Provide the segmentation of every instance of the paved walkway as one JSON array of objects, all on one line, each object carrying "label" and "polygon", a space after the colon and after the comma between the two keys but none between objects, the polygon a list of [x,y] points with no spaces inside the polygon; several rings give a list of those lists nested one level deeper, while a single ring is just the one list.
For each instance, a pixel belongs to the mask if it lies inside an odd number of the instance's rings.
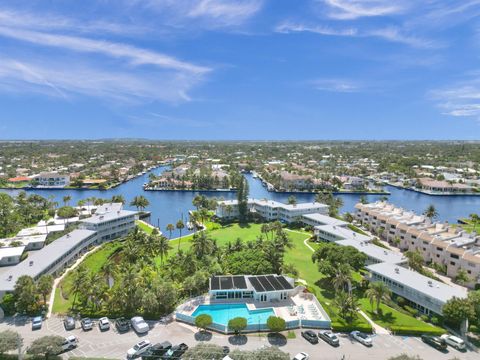
[{"label": "paved walkway", "polygon": [[50,317],[52,313],[55,294],[57,288],[62,279],[71,271],[78,267],[83,260],[90,254],[96,251],[100,246],[96,246],[91,250],[87,252],[79,258],[77,260],[73,265],[69,268],[59,277],[55,279],[53,284],[52,291],[49,297],[48,305],[48,311],[46,317],[48,318]]},{"label": "paved walkway", "polygon": [[380,326],[371,320],[366,313],[365,314],[362,310],[358,310],[358,313],[364,317],[370,324],[373,328],[375,333],[378,334],[382,334],[389,335],[390,333],[388,330]]}]

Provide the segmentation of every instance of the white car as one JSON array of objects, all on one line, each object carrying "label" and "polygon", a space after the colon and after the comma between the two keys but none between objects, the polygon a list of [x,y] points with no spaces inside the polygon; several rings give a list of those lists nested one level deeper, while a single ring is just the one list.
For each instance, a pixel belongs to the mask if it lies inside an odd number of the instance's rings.
[{"label": "white car", "polygon": [[110,325],[109,320],[107,317],[103,317],[98,320],[99,329],[102,331],[105,331],[110,329]]},{"label": "white car", "polygon": [[441,336],[442,340],[443,338],[447,344],[458,350],[464,350],[466,349],[466,345],[464,341],[460,338],[453,335],[445,334]]},{"label": "white car", "polygon": [[138,357],[149,349],[152,345],[150,341],[148,340],[142,340],[136,344],[131,348],[127,351],[127,357],[128,359],[132,359]]},{"label": "white car", "polygon": [[77,347],[78,345],[78,339],[73,335],[69,335],[71,336],[66,337],[62,345],[63,352],[64,351],[65,351],[73,349]]},{"label": "white car", "polygon": [[309,359],[309,355],[308,354],[304,352],[301,352],[297,354],[293,359],[294,360],[307,360]]},{"label": "white car", "polygon": [[138,316],[131,318],[131,324],[134,329],[137,333],[145,333],[149,331],[149,326],[142,317]]},{"label": "white car", "polygon": [[371,347],[373,344],[372,337],[369,335],[365,333],[358,331],[352,331],[350,334],[351,337],[362,344],[366,346]]}]

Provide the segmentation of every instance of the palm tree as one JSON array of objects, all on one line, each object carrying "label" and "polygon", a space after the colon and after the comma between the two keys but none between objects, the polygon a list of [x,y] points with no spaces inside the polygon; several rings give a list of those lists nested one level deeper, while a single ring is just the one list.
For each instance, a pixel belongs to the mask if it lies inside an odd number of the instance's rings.
[{"label": "palm tree", "polygon": [[472,231],[476,231],[476,228],[478,224],[480,221],[480,216],[477,214],[473,213],[469,215],[470,220],[473,225],[473,227]]},{"label": "palm tree", "polygon": [[198,212],[203,202],[203,196],[201,195],[197,195],[193,198],[192,203],[195,207]]},{"label": "palm tree", "polygon": [[202,258],[203,256],[211,254],[213,249],[213,241],[211,237],[204,232],[202,232],[194,234],[192,241],[192,249],[197,257],[198,258]]},{"label": "palm tree", "polygon": [[294,205],[294,207],[297,203],[297,200],[295,196],[293,195],[292,195],[288,197],[288,204],[290,205]]},{"label": "palm tree", "polygon": [[114,262],[110,260],[108,260],[102,267],[101,269],[104,276],[107,284],[110,288],[113,281],[112,281],[116,270],[116,266]]},{"label": "palm tree", "polygon": [[75,308],[75,304],[77,297],[81,290],[84,286],[87,280],[88,274],[88,270],[83,266],[81,266],[74,272],[71,291],[73,295],[73,299],[71,307],[73,309]]},{"label": "palm tree", "polygon": [[439,214],[438,213],[434,205],[432,204],[427,207],[423,214],[432,221],[433,219],[437,218]]},{"label": "palm tree", "polygon": [[161,259],[161,263],[163,266],[163,259],[168,256],[168,252],[171,248],[169,241],[165,236],[161,235],[160,235],[158,239],[158,252]]},{"label": "palm tree", "polygon": [[166,229],[169,233],[169,239],[171,239],[172,235],[172,233],[175,229],[175,225],[170,223],[168,225],[167,223]]},{"label": "palm tree", "polygon": [[70,195],[67,195],[63,197],[63,201],[65,206],[67,206],[71,199],[72,199]]},{"label": "palm tree", "polygon": [[380,309],[380,303],[382,300],[386,301],[390,299],[391,291],[385,283],[380,281],[376,282],[370,282],[369,287],[365,293],[366,296],[369,300],[373,309],[373,304],[376,303],[376,313],[379,313]]},{"label": "palm tree", "polygon": [[226,214],[227,212],[227,217],[231,217],[230,216],[233,211],[233,206],[229,204],[230,205],[226,205],[225,210]]},{"label": "palm tree", "polygon": [[180,234],[178,244],[178,251],[180,248],[180,244],[182,236],[182,231],[185,227],[185,225],[182,219],[179,219],[176,224],[176,228],[178,229]]},{"label": "palm tree", "polygon": [[406,251],[405,254],[408,260],[408,264],[410,268],[414,269],[416,271],[421,273],[423,269],[423,258],[420,252],[418,250],[416,251]]},{"label": "palm tree", "polygon": [[133,200],[131,201],[130,206],[135,206],[137,209],[138,210],[140,209],[142,211],[150,204],[148,200],[144,196],[140,195],[141,196],[135,196]]},{"label": "palm tree", "polygon": [[43,297],[44,305],[48,304],[47,303],[47,297],[52,291],[54,279],[52,275],[42,275],[39,279],[37,285],[37,289]]},{"label": "palm tree", "polygon": [[335,295],[334,304],[338,307],[343,318],[347,319],[349,323],[354,319],[358,305],[357,299],[351,294],[344,292],[340,292]]},{"label": "palm tree", "polygon": [[114,195],[113,197],[112,195],[111,202],[114,203],[118,203],[125,204],[125,199],[123,195]]},{"label": "palm tree", "polygon": [[335,276],[332,281],[334,287],[336,291],[345,289],[345,285],[349,285],[348,286],[350,292],[351,285],[350,287],[351,279],[352,279],[350,266],[347,264],[341,264],[338,268],[336,272]]}]

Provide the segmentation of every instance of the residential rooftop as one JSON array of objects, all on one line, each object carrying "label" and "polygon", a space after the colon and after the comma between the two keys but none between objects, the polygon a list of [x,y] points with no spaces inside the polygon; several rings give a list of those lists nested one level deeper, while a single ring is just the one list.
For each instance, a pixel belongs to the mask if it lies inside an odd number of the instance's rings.
[{"label": "residential rooftop", "polygon": [[379,262],[383,262],[393,264],[398,264],[406,262],[407,259],[400,253],[381,247],[370,242],[359,241],[355,239],[347,239],[345,240],[341,240],[335,243],[344,246],[351,246],[355,248],[369,257],[374,259]]}]

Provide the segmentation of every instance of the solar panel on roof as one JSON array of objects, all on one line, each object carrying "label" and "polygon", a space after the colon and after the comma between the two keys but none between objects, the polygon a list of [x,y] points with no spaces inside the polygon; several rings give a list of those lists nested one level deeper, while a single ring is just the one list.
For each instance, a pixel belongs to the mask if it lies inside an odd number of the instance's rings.
[{"label": "solar panel on roof", "polygon": [[254,287],[255,291],[260,292],[264,292],[266,291],[262,285],[260,283],[256,277],[249,277],[249,280],[253,287]]},{"label": "solar panel on roof", "polygon": [[271,275],[266,276],[266,277],[270,283],[274,288],[274,289],[278,291],[279,290],[283,290],[284,288],[282,284],[277,280],[275,276]]},{"label": "solar panel on roof", "polygon": [[220,289],[219,278],[215,276],[214,275],[211,279],[211,289],[214,290],[218,290]]},{"label": "solar panel on roof", "polygon": [[284,276],[277,276],[277,280],[282,284],[284,289],[293,289],[293,286],[286,280]]},{"label": "solar panel on roof", "polygon": [[273,291],[274,289],[274,287],[270,284],[265,276],[258,276],[258,279],[264,288],[268,291]]},{"label": "solar panel on roof", "polygon": [[245,278],[244,276],[233,276],[233,283],[235,288],[240,289],[245,289],[247,288]]},{"label": "solar panel on roof", "polygon": [[231,276],[225,276],[220,278],[220,288],[223,290],[228,290],[233,288],[233,281]]}]

